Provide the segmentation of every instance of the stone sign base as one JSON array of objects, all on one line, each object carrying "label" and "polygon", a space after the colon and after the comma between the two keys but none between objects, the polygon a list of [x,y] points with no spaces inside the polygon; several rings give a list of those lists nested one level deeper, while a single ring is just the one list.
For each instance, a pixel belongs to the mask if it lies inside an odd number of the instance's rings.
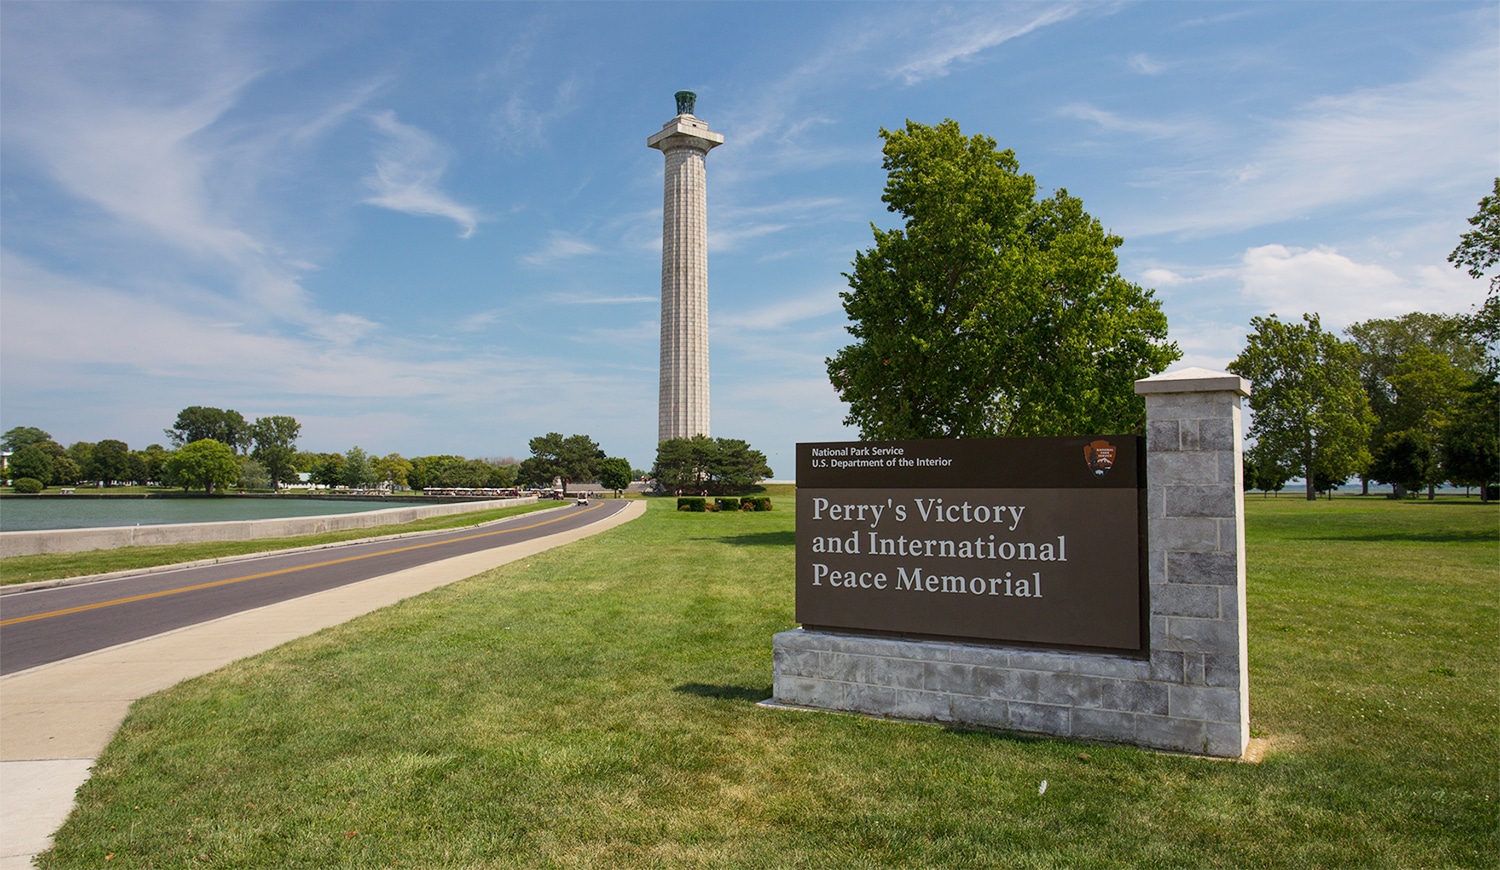
[{"label": "stone sign base", "polygon": [[1106,742],[1121,742],[1164,750],[1233,757],[1243,752],[1236,667],[1222,668],[1209,656],[1170,652],[1155,652],[1150,661],[1120,656],[1000,648],[951,642],[906,640],[795,629],[774,635],[775,704],[911,720],[951,723]]}]

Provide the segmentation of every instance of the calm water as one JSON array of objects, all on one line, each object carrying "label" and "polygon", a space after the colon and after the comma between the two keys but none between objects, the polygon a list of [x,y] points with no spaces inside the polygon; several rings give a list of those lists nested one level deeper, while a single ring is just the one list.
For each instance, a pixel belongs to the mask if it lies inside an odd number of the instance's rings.
[{"label": "calm water", "polygon": [[168,524],[327,515],[370,511],[402,506],[402,502],[377,499],[341,500],[320,500],[281,498],[234,498],[212,499],[159,498],[97,499],[70,497],[50,499],[0,499],[0,531]]}]

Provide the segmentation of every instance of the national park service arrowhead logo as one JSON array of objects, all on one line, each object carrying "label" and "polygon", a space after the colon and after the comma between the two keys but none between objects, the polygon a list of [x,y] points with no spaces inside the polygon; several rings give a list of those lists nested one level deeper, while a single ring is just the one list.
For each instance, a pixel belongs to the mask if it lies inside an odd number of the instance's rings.
[{"label": "national park service arrowhead logo", "polygon": [[1091,442],[1084,447],[1085,460],[1089,468],[1096,477],[1101,477],[1113,467],[1117,453],[1117,447],[1106,440],[1100,439]]}]

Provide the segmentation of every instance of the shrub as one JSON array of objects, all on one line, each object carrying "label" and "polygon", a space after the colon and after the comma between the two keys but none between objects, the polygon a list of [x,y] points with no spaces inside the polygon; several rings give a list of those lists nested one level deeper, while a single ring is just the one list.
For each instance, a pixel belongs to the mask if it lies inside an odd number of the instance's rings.
[{"label": "shrub", "polygon": [[715,499],[715,504],[718,510],[725,511],[737,511],[741,509],[741,499],[736,497],[720,497]]},{"label": "shrub", "polygon": [[44,488],[44,484],[39,480],[34,478],[24,477],[13,480],[13,490],[18,493],[34,494],[42,492]]},{"label": "shrub", "polygon": [[772,510],[771,501],[769,497],[761,496],[751,496],[742,499],[743,509],[747,510],[762,511],[768,511]]},{"label": "shrub", "polygon": [[704,497],[679,497],[677,501],[677,508],[680,511],[697,512],[704,512],[706,500]]}]

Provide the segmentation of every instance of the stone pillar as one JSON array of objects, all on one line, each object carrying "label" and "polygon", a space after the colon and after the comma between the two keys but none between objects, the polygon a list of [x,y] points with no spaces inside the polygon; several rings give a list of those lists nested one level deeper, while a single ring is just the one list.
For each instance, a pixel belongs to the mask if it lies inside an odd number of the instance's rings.
[{"label": "stone pillar", "polygon": [[1250,393],[1250,383],[1238,375],[1199,368],[1189,368],[1136,381],[1135,389],[1147,402],[1147,504],[1150,541],[1151,646],[1153,675],[1168,683],[1168,716],[1203,720],[1206,754],[1241,755],[1249,741],[1245,543],[1241,419],[1241,399]]},{"label": "stone pillar", "polygon": [[694,94],[684,91],[677,94],[679,114],[647,140],[648,146],[662,151],[665,158],[661,291],[662,295],[658,440],[710,434],[709,386],[707,249],[705,157],[708,151],[724,142],[723,135],[709,131],[707,124],[693,116]]}]

